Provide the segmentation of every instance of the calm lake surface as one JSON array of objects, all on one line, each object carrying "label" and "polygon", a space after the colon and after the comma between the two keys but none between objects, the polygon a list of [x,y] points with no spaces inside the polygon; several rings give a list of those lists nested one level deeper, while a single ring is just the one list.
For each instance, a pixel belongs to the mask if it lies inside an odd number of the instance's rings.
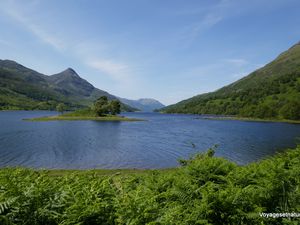
[{"label": "calm lake surface", "polygon": [[13,166],[21,166],[39,168],[81,169],[94,168],[158,168],[173,167],[178,165],[177,158],[187,158],[197,152],[206,150],[216,144],[220,145],[216,151],[216,155],[224,157],[240,164],[244,164],[261,159],[289,147],[295,147],[300,141],[300,125],[281,123],[270,123],[235,121],[207,120],[195,115],[175,115],[152,113],[126,113],[125,116],[146,119],[144,122],[112,122],[90,121],[63,121],[33,122],[25,121],[21,119],[52,115],[56,112],[42,111],[8,111],[0,113],[0,167]]}]

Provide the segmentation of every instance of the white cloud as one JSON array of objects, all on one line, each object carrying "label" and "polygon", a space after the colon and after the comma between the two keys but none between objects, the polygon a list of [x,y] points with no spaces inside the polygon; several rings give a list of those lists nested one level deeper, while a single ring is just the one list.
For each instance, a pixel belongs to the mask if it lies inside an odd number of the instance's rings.
[{"label": "white cloud", "polygon": [[28,28],[31,30],[34,35],[35,35],[44,42],[50,45],[56,49],[57,50],[61,51],[65,50],[67,46],[65,42],[64,42],[60,39],[48,33],[40,27],[38,25],[27,23]]},{"label": "white cloud", "polygon": [[192,43],[201,33],[217,24],[221,21],[222,21],[223,17],[224,16],[212,13],[207,13],[203,18],[203,19],[184,28],[181,36],[184,38],[187,43],[188,44]]},{"label": "white cloud", "polygon": [[[42,27],[33,21],[29,19],[28,15],[24,13],[22,9],[18,6],[20,5],[15,4],[15,1],[8,1],[0,10],[1,10],[11,18],[18,22],[20,24],[26,29],[28,30],[39,39],[45,43],[49,44],[50,45],[56,49],[60,51],[64,50],[66,46],[64,42],[59,38],[43,29]],[[36,6],[38,1],[31,1],[27,2],[32,4],[29,6],[32,7]]]},{"label": "white cloud", "polygon": [[99,59],[94,59],[90,61],[87,61],[86,64],[91,67],[111,76],[115,81],[123,81],[123,80],[128,78],[129,74],[129,66],[125,64],[119,63],[114,62],[113,60]]},{"label": "white cloud", "polygon": [[[0,11],[2,11],[11,18],[36,37],[36,38],[52,47],[60,53],[64,53],[72,55],[89,67],[98,71],[110,77],[118,85],[125,82],[127,83],[125,84],[131,86],[130,82],[133,81],[133,71],[127,63],[121,63],[113,59],[112,61],[113,55],[109,49],[111,47],[108,43],[104,43],[100,40],[79,40],[73,37],[71,38],[67,35],[58,31],[49,29],[42,21],[37,19],[33,16],[39,1],[29,1],[28,5],[24,7],[14,1],[8,1],[3,5],[6,7],[1,7]],[[0,40],[0,44],[6,44]]]},{"label": "white cloud", "polygon": [[201,21],[202,26],[209,27],[211,27],[215,25],[221,21],[222,21],[223,17],[222,15],[217,15],[219,14],[210,13],[212,14],[207,14],[204,18],[202,22]]},{"label": "white cloud", "polygon": [[250,63],[246,60],[241,58],[235,58],[233,59],[225,59],[224,62],[228,63],[234,66],[241,67],[246,65]]},{"label": "white cloud", "polygon": [[197,15],[203,13],[207,10],[209,9],[209,7],[205,7],[201,6],[202,7],[194,8],[189,8],[191,7],[181,9],[171,10],[164,13],[169,13],[170,15],[181,16],[190,16]]},{"label": "white cloud", "polygon": [[212,77],[215,77],[215,79],[221,76],[225,79],[228,78],[229,80],[233,78],[240,78],[248,74],[257,68],[256,64],[251,63],[245,59],[241,58],[231,58],[227,59],[224,59],[216,60],[216,62],[209,64],[205,64],[200,66],[192,67],[185,71],[184,72],[182,76],[184,77],[188,77],[191,79],[212,79]]},{"label": "white cloud", "polygon": [[[220,2],[220,3],[212,5],[211,7],[206,9],[207,10],[199,10],[199,20],[188,25],[181,30],[180,39],[185,43],[182,43],[186,46],[190,46],[201,33],[215,26],[222,21],[227,17],[228,6],[227,2],[223,1]],[[184,13],[183,16],[185,16]]]},{"label": "white cloud", "polygon": [[209,6],[202,8],[188,9],[183,9],[181,13],[174,14],[181,16],[192,16],[194,17],[198,15],[198,20],[193,22],[192,22],[179,31],[180,40],[182,45],[186,47],[190,46],[196,39],[199,36],[203,33],[217,25],[221,22],[225,20],[230,17],[232,17],[243,11],[247,10],[251,4],[247,2],[230,0],[222,0],[215,3],[213,3]]},{"label": "white cloud", "polygon": [[239,79],[246,76],[252,72],[250,71],[246,71],[248,72],[244,72],[234,73],[231,77],[235,79]]}]

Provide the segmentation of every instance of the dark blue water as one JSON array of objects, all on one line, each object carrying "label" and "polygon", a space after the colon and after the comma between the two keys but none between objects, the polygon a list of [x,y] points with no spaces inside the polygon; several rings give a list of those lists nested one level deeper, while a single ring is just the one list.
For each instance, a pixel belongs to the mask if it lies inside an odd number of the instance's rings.
[{"label": "dark blue water", "polygon": [[146,119],[146,122],[112,122],[90,121],[63,121],[35,122],[23,121],[22,119],[56,114],[55,112],[39,111],[9,111],[0,113],[0,167],[11,166],[22,166],[38,168],[70,168],[75,169],[98,168],[160,168],[178,166],[177,159],[182,158],[187,158],[196,152],[203,151],[218,143],[216,155],[224,157],[240,164],[252,162],[273,154],[288,147],[295,147],[296,143],[300,143],[300,125],[280,123],[269,123],[236,121],[206,120],[194,115],[174,115],[150,113],[129,113],[124,115],[131,117]]}]

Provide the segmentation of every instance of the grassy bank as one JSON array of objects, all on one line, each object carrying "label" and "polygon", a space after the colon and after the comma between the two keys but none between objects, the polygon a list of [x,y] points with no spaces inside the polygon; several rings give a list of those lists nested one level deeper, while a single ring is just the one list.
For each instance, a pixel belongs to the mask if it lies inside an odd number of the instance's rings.
[{"label": "grassy bank", "polygon": [[19,168],[0,169],[0,224],[20,224],[24,225],[47,224],[141,224],[270,224],[299,224],[299,218],[262,218],[259,213],[266,212],[278,213],[287,212],[300,212],[300,146],[296,148],[261,161],[244,166],[239,166],[223,158],[214,157],[212,150],[194,157],[188,160],[181,160],[181,166],[173,169],[159,170],[101,170],[79,171],[57,170],[35,170]]}]

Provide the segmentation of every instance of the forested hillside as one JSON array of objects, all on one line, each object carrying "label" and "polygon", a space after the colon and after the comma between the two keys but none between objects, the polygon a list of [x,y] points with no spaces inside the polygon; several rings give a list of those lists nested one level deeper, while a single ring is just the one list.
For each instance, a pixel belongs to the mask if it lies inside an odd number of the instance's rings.
[{"label": "forested hillside", "polygon": [[172,113],[184,113],[207,114],[235,115],[244,117],[285,119],[300,120],[300,42],[281,54],[273,61],[262,68],[255,71],[249,75],[237,81],[214,92],[199,95],[162,109],[163,112]]}]

